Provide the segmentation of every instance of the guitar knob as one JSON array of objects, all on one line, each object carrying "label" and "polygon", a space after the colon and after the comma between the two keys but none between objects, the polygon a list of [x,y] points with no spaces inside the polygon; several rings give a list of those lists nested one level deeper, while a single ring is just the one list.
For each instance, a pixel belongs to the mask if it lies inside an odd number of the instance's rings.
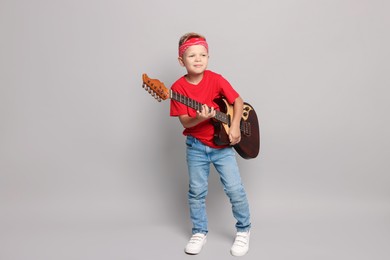
[{"label": "guitar knob", "polygon": [[248,114],[249,113],[245,112],[242,114],[246,117]]}]

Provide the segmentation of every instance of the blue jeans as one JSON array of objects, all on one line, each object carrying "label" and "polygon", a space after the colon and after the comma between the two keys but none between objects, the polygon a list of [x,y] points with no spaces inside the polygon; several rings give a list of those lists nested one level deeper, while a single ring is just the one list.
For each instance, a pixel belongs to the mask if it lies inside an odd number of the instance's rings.
[{"label": "blue jeans", "polygon": [[241,179],[234,151],[232,147],[220,149],[215,149],[205,145],[195,138],[191,136],[187,136],[186,140],[187,152],[187,159],[189,178],[189,186],[188,199],[190,211],[190,215],[193,225],[192,234],[199,233],[208,234],[208,223],[206,211],[206,196],[208,192],[208,178],[210,170],[210,164],[212,163],[219,174],[225,193],[229,197],[232,208],[233,215],[236,220],[236,228],[238,232],[248,231],[251,227],[250,218],[249,206],[247,198]]}]

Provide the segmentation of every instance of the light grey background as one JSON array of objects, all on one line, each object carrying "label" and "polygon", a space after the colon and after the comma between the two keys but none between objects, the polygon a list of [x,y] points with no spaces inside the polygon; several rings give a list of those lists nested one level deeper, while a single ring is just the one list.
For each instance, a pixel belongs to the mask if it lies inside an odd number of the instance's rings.
[{"label": "light grey background", "polygon": [[[177,41],[182,34],[193,31],[205,34],[210,46],[210,69],[222,74],[230,81],[245,100],[254,106],[260,119],[262,143],[260,156],[253,160],[238,159],[250,202],[253,222],[251,249],[245,259],[389,259],[390,228],[389,117],[390,3],[384,0],[209,1],[166,1],[18,0],[0,0],[0,260],[53,259],[190,259],[182,251],[191,233],[186,200],[187,180],[182,129],[177,119],[169,117],[169,101],[158,103],[140,87],[142,72],[161,80],[168,87],[185,72],[177,62]],[[227,259],[234,234],[234,224],[229,203],[213,170],[210,179],[208,206],[210,229],[208,243],[197,259]]]}]

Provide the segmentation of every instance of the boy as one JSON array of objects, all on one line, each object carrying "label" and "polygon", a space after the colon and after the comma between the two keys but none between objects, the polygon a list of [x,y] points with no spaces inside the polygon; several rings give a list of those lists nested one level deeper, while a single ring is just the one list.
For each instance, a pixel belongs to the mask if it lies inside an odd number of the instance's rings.
[{"label": "boy", "polygon": [[[208,189],[208,179],[211,162],[219,174],[225,192],[229,198],[232,206],[233,215],[237,221],[236,226],[237,234],[230,251],[233,256],[243,256],[249,251],[250,219],[249,206],[244,188],[242,184],[233,146],[241,140],[240,123],[243,110],[243,100],[226,79],[220,75],[208,70],[208,45],[204,36],[196,33],[187,33],[179,39],[179,55],[178,59],[181,66],[185,67],[187,74],[178,79],[171,87],[173,91],[195,100],[203,104],[201,111],[197,111],[171,99],[170,116],[177,116],[185,129],[183,133],[186,137],[186,154],[189,178],[189,186],[188,199],[192,224],[192,236],[185,248],[186,254],[199,254],[206,241],[206,237],[208,232],[205,200]],[[228,135],[231,145],[223,146],[216,145],[213,141],[214,128],[212,120],[219,106],[212,100],[222,96],[234,107],[232,120]]]}]

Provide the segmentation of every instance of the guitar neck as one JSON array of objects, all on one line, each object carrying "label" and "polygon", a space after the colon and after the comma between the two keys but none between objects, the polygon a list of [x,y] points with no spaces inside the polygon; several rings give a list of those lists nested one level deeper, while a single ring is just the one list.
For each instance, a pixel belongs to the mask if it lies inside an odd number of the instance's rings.
[{"label": "guitar neck", "polygon": [[[198,111],[201,111],[202,107],[203,104],[197,101],[178,93],[171,90],[170,91],[170,98]],[[230,117],[226,114],[220,111],[216,110],[216,114],[214,118],[219,121],[228,125],[230,125]]]}]

